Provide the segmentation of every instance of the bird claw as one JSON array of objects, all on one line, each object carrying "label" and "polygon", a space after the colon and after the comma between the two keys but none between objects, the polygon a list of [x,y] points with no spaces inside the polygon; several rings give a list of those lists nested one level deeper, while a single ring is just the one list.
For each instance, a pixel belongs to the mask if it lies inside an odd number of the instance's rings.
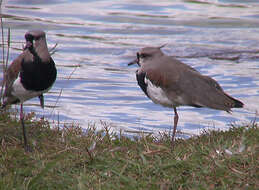
[{"label": "bird claw", "polygon": [[26,153],[30,153],[34,151],[33,150],[29,145],[25,145],[24,148],[24,149]]}]

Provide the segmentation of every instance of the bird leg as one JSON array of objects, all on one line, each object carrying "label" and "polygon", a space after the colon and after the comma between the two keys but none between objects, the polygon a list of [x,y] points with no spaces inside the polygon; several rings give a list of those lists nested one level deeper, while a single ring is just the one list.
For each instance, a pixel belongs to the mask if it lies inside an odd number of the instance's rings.
[{"label": "bird leg", "polygon": [[44,109],[44,98],[43,94],[39,95],[38,97],[40,100],[40,104],[42,109]]},{"label": "bird leg", "polygon": [[177,111],[175,106],[174,109],[174,114],[175,112],[174,121],[174,125],[172,137],[172,140],[171,145],[173,149],[174,146],[174,140],[177,126],[179,116],[178,118],[178,116]]},{"label": "bird leg", "polygon": [[27,142],[26,132],[24,122],[23,106],[23,105],[21,102],[20,111],[20,119],[22,126],[23,131],[24,143],[24,147],[26,152],[30,150],[29,149]]}]

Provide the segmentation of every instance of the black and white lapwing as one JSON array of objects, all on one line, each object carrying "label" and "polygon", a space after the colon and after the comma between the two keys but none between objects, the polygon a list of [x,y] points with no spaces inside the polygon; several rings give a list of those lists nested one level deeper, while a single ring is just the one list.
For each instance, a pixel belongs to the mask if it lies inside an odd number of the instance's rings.
[{"label": "black and white lapwing", "polygon": [[127,65],[138,64],[140,68],[136,72],[137,83],[147,96],[149,98],[155,103],[166,107],[170,107],[174,109],[174,125],[172,137],[172,148],[174,145],[174,141],[178,120],[177,107],[180,106],[205,107],[230,112],[232,108],[241,108],[245,105],[241,101],[237,100],[225,93],[219,84],[215,80],[208,76],[203,75],[193,68],[170,56],[165,55],[161,50],[162,47],[146,47],[137,52],[137,58]]},{"label": "black and white lapwing", "polygon": [[25,34],[26,44],[22,53],[15,59],[8,68],[4,76],[4,90],[2,108],[6,107],[7,105],[20,103],[20,118],[22,126],[23,132],[25,151],[29,150],[24,123],[23,103],[28,100],[35,97],[39,97],[41,107],[44,108],[44,99],[43,94],[49,91],[56,79],[57,73],[56,67],[54,62],[48,50],[46,39],[46,35],[44,31],[38,30],[29,31]]}]

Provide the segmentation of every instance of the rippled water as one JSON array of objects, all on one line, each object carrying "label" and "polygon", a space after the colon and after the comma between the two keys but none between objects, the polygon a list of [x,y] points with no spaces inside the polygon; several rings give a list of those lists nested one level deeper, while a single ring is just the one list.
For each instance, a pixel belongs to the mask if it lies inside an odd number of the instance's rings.
[{"label": "rippled water", "polygon": [[[168,131],[173,123],[173,110],[154,104],[147,98],[137,85],[135,78],[136,66],[128,67],[127,63],[132,60],[139,49],[146,46],[159,46],[163,44],[168,44],[163,49],[166,54],[172,55],[195,68],[204,74],[211,76],[219,82],[226,92],[243,101],[252,109],[259,109],[259,3],[255,0],[244,1],[240,0],[161,0],[157,2],[148,0],[127,0],[123,1],[113,0],[90,0],[86,1],[74,0],[10,0],[3,2],[2,9],[5,31],[10,26],[12,41],[11,45],[10,60],[14,59],[21,51],[25,31],[32,29],[44,29],[47,33],[48,45],[52,48],[58,42],[57,51],[53,56],[58,68],[58,78],[50,93],[45,96],[46,103],[49,107],[43,110],[38,106],[39,102],[37,98],[27,102],[26,111],[35,111],[38,117],[44,116],[54,121],[79,123],[86,128],[91,122],[101,127],[101,121],[111,123],[114,130],[141,131],[149,132]],[[251,122],[255,116],[255,112],[239,109],[234,109],[234,113],[230,115],[225,112],[202,108],[180,107],[178,111],[180,119],[178,129],[185,133],[196,134],[208,127],[214,129],[227,129],[231,123],[244,123]]]}]

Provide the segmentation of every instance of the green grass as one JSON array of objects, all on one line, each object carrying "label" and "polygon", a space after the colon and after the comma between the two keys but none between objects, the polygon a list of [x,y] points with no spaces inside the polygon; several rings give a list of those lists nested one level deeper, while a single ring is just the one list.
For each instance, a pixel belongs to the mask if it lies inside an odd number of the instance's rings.
[{"label": "green grass", "polygon": [[223,132],[213,131],[185,140],[177,140],[174,152],[170,148],[170,138],[164,134],[157,138],[150,136],[143,136],[139,138],[131,139],[124,136],[111,133],[107,127],[102,131],[97,131],[91,126],[86,134],[79,126],[65,126],[61,128],[51,128],[46,120],[42,120],[30,122],[33,118],[33,114],[27,115],[27,133],[33,152],[27,153],[24,150],[20,123],[5,113],[1,113],[0,118],[0,189],[77,189],[106,189],[160,189],[164,190],[175,189],[256,189],[259,185],[259,156],[258,151],[259,131],[257,125],[238,127],[231,127],[229,131]]}]

